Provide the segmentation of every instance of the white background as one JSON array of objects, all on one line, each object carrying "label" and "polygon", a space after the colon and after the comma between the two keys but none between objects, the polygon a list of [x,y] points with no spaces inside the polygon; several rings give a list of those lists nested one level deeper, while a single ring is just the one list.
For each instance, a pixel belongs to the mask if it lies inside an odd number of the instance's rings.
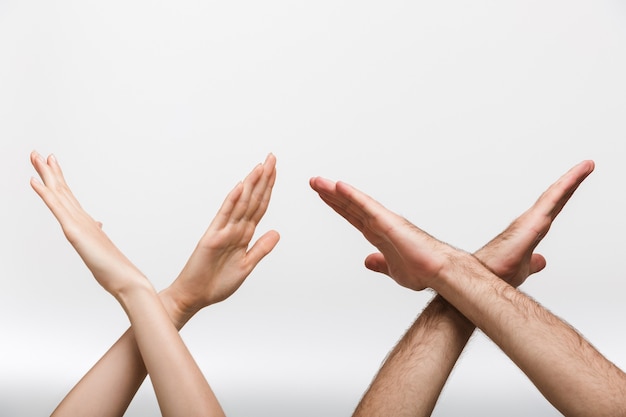
[{"label": "white background", "polygon": [[[538,250],[548,258],[548,269],[525,283],[524,290],[581,331],[601,352],[623,369],[626,365],[624,278],[626,115],[626,4],[621,1],[325,1],[81,1],[0,0],[0,415],[46,415],[128,325],[122,310],[95,282],[63,236],[55,220],[28,185],[30,150],[56,154],[76,195],[114,241],[161,289],[176,276],[229,189],[270,151],[278,156],[278,177],[271,206],[259,230],[278,229],[282,242],[232,298],[199,314],[181,333],[230,416],[349,416],[384,357],[432,295],[403,289],[387,278],[365,270],[361,261],[372,249],[358,233],[322,203],[308,187],[308,178],[317,174],[352,183],[439,238],[469,251],[479,248],[531,204],[548,185],[581,159],[595,159],[597,171],[582,185]],[[559,415],[486,336],[477,335],[464,354],[437,406],[435,416],[469,415],[546,416]],[[150,384],[144,384],[127,416],[158,415],[158,408]]]}]

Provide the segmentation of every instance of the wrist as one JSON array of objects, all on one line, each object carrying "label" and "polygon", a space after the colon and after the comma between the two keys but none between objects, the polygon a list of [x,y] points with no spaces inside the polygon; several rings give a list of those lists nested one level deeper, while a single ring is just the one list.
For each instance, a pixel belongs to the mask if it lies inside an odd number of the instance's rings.
[{"label": "wrist", "polygon": [[122,287],[111,293],[118,301],[129,317],[130,319],[130,312],[135,309],[136,306],[141,304],[146,297],[156,296],[156,291],[149,281],[142,275],[140,280],[138,275],[136,280]]},{"label": "wrist", "polygon": [[165,308],[165,309],[176,328],[180,330],[200,309],[184,301],[184,297],[182,297],[180,292],[172,285],[159,292],[159,297]]},{"label": "wrist", "polygon": [[450,289],[458,286],[458,280],[466,278],[462,275],[466,275],[472,267],[473,262],[479,264],[481,263],[472,255],[464,251],[458,250],[453,250],[446,253],[446,261],[442,263],[442,265],[437,274],[435,279],[432,280],[432,285],[428,286],[443,296],[443,298],[447,300],[446,295]]}]

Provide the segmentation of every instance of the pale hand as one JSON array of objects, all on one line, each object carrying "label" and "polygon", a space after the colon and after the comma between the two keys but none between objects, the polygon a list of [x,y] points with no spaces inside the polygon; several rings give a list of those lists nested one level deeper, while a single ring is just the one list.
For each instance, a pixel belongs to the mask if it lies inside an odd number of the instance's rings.
[{"label": "pale hand", "polygon": [[46,160],[36,152],[32,152],[30,158],[33,165],[43,182],[31,177],[31,185],[36,192],[40,196],[59,222],[66,237],[81,257],[96,279],[106,290],[117,298],[123,292],[130,288],[137,286],[150,286],[149,282],[141,273],[119,250],[111,241],[103,231],[100,223],[91,218],[83,209],[72,193],[65,180],[59,164],[52,154]]},{"label": "pale hand", "polygon": [[265,213],[268,206],[276,176],[276,158],[270,154],[263,163],[255,167],[250,174],[231,191],[178,277],[169,288],[177,301],[178,306],[185,315],[192,315],[203,307],[222,301],[234,293],[260,261],[275,247],[279,239],[279,234],[273,230],[264,234],[249,248],[250,243],[259,222]]}]

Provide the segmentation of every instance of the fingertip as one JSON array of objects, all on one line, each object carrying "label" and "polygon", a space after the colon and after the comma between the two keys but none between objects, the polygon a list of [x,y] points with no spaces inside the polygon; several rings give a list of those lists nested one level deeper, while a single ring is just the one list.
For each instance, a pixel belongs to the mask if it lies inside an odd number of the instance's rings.
[{"label": "fingertip", "polygon": [[384,256],[380,253],[372,253],[365,258],[364,263],[365,267],[371,271],[380,273],[387,274],[387,267],[386,262]]},{"label": "fingertip", "polygon": [[30,185],[34,188],[36,189],[38,187],[42,185],[42,184],[39,179],[35,178],[36,177],[31,177],[29,181]]},{"label": "fingertip", "polygon": [[531,257],[530,264],[530,271],[529,271],[531,275],[541,271],[546,267],[547,263],[546,259],[543,255],[534,253]]},{"label": "fingertip", "polygon": [[347,191],[355,189],[349,184],[345,182],[341,181],[337,181],[336,183],[336,187],[338,191]]},{"label": "fingertip", "polygon": [[263,237],[270,240],[278,242],[280,240],[281,236],[279,232],[273,229],[266,232]]},{"label": "fingertip", "polygon": [[33,177],[31,177],[29,182],[31,187],[35,192],[40,197],[43,199],[46,191],[45,192],[45,187],[43,183],[37,178]]},{"label": "fingertip", "polygon": [[239,181],[235,186],[231,192],[233,197],[238,197],[243,189],[243,181]]},{"label": "fingertip", "polygon": [[43,157],[35,150],[33,150],[30,155],[31,161],[31,163],[35,164],[36,162],[45,163],[45,161]]},{"label": "fingertip", "polygon": [[226,200],[229,200],[234,201],[238,200],[242,193],[243,189],[243,181],[239,181],[232,189],[227,196]]},{"label": "fingertip", "polygon": [[310,184],[313,189],[318,192],[323,191],[327,191],[332,190],[335,185],[336,184],[332,181],[326,178],[318,176],[310,178]]},{"label": "fingertip", "polygon": [[595,162],[592,160],[583,160],[572,168],[572,170],[577,169],[584,169],[585,175],[585,176],[590,174],[595,168]]},{"label": "fingertip", "polygon": [[259,262],[265,257],[275,248],[278,243],[280,239],[280,234],[275,230],[270,230],[264,234],[253,244],[248,253],[253,265],[255,265]]},{"label": "fingertip", "polygon": [[281,238],[281,236],[279,232],[275,230],[271,230],[270,232],[273,236],[274,240],[274,247],[277,245]]}]

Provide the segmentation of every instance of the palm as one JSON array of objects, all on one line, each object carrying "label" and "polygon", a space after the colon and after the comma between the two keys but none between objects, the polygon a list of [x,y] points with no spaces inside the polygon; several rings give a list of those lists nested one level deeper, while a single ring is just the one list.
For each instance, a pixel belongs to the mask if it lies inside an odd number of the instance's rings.
[{"label": "palm", "polygon": [[258,223],[266,212],[275,178],[275,159],[271,154],[264,164],[256,167],[243,182],[237,185],[227,197],[215,218],[205,233],[179,276],[172,285],[181,296],[181,302],[189,311],[194,312],[204,307],[224,300],[236,291],[262,258],[272,250],[279,240],[279,234],[274,231],[267,232],[250,247],[250,243]]}]

